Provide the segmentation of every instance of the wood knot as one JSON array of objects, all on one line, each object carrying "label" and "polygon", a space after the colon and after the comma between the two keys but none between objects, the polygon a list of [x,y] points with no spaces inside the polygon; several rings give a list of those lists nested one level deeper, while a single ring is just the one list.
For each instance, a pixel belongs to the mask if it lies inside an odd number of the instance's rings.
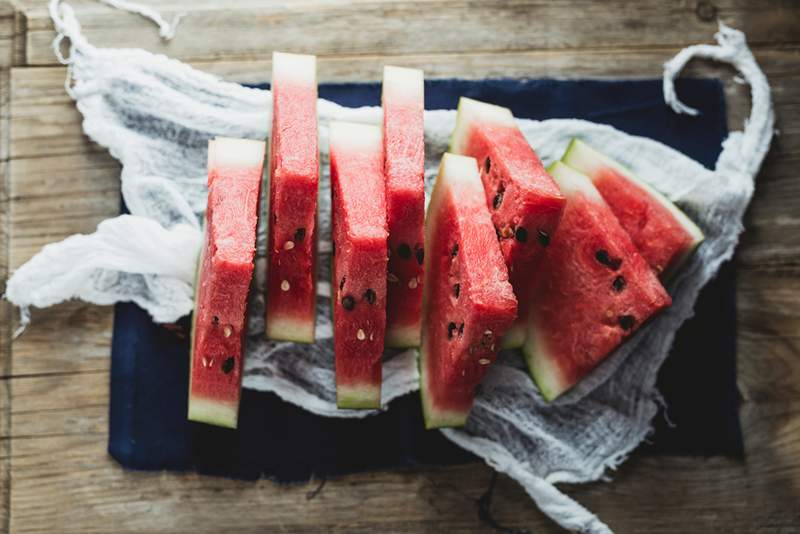
[{"label": "wood knot", "polygon": [[695,10],[696,15],[701,21],[706,22],[712,22],[717,19],[718,9],[714,4],[705,0],[701,0],[701,1],[697,3]]}]

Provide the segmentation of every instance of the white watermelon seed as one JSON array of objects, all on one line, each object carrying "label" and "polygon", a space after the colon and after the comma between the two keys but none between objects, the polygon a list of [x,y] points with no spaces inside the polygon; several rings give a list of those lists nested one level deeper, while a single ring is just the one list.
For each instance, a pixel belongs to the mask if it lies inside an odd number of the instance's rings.
[{"label": "white watermelon seed", "polygon": [[230,325],[226,325],[223,329],[223,334],[226,339],[232,335],[232,328]]},{"label": "white watermelon seed", "polygon": [[365,333],[363,329],[358,329],[357,334],[357,339],[362,341],[366,339],[366,337]]},{"label": "white watermelon seed", "polygon": [[281,290],[285,292],[290,290],[290,284],[288,281],[289,280],[283,280],[281,283]]},{"label": "white watermelon seed", "polygon": [[387,276],[387,280],[394,283],[399,282],[399,278],[395,275],[392,273],[388,273]]},{"label": "white watermelon seed", "polygon": [[416,277],[414,277],[409,280],[408,285],[409,288],[413,289],[417,288],[418,284],[418,281]]},{"label": "white watermelon seed", "polygon": [[295,243],[292,241],[290,240],[285,242],[284,247],[285,250],[291,250],[295,247]]},{"label": "white watermelon seed", "polygon": [[482,365],[488,365],[491,363],[489,359],[484,358],[480,358],[482,359],[479,359],[479,364]]}]

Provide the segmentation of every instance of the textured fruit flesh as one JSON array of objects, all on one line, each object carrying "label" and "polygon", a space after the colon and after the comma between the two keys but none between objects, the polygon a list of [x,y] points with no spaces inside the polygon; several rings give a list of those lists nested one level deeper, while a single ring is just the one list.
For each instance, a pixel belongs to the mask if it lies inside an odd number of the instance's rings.
[{"label": "textured fruit flesh", "polygon": [[525,330],[524,322],[530,301],[530,291],[536,279],[536,270],[544,251],[556,231],[565,202],[558,187],[550,176],[516,124],[509,109],[463,98],[459,104],[459,113],[454,139],[459,153],[473,157],[478,161],[485,197],[508,270],[511,282],[519,302],[519,319],[511,328],[503,341],[504,346],[510,348],[522,346]]},{"label": "textured fruit flesh", "polygon": [[317,197],[319,177],[319,162],[316,106],[317,98],[316,65],[314,56],[274,53],[273,58],[272,93],[273,97],[273,118],[270,156],[267,290],[266,307],[266,330],[268,338],[310,343],[314,341],[316,309]]},{"label": "textured fruit flesh", "polygon": [[500,339],[516,318],[517,304],[486,204],[476,162],[473,158],[449,154],[444,155],[427,214],[425,270],[427,281],[424,292],[422,339],[420,359],[421,396],[426,427],[460,426],[465,423],[474,401],[476,389],[500,349]]},{"label": "textured fruit flesh", "polygon": [[702,232],[685,214],[660,193],[637,178],[629,171],[614,161],[577,139],[573,139],[563,159],[564,163],[589,176],[594,184],[641,254],[658,275],[665,279],[679,267],[704,238]]},{"label": "textured fruit flesh", "polygon": [[253,270],[257,220],[265,146],[262,142],[233,139],[219,138],[209,143],[208,199],[204,243],[200,259],[196,284],[196,305],[193,317],[188,419],[233,428],[237,426],[239,400],[242,375],[243,341],[246,330],[246,306]]},{"label": "textured fruit flesh", "polygon": [[424,246],[424,130],[423,122],[424,104],[424,90],[423,73],[419,70],[386,66],[384,72],[382,101],[383,107],[383,138],[385,159],[387,219],[389,234],[389,257],[388,270],[390,274],[387,292],[387,310],[386,345],[390,347],[413,347],[419,345],[423,278]]},{"label": "textured fruit flesh", "polygon": [[577,383],[621,343],[657,312],[670,305],[671,299],[599,193],[587,177],[561,163],[556,163],[550,170],[568,201],[557,233],[543,258],[538,285],[534,288],[529,320],[529,332],[524,351],[532,374],[545,399],[552,400]]},{"label": "textured fruit flesh", "polygon": [[387,230],[382,138],[380,127],[347,123],[332,123],[330,130],[330,153],[332,212],[332,235],[334,251],[332,275],[332,297],[337,403],[340,408],[376,408],[380,406],[381,379],[381,359],[383,351],[386,320],[387,261]]}]

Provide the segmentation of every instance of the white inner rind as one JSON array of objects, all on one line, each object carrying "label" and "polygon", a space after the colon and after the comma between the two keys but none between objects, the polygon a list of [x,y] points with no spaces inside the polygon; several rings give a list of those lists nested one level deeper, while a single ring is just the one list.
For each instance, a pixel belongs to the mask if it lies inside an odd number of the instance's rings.
[{"label": "white inner rind", "polygon": [[592,199],[600,202],[604,202],[601,195],[588,176],[561,162],[557,161],[548,167],[547,171],[557,183],[563,195],[570,197],[580,193]]},{"label": "white inner rind", "polygon": [[203,398],[196,397],[190,399],[188,411],[188,420],[199,422],[230,428],[236,428],[238,423],[238,406],[234,403],[229,403]]},{"label": "white inner rind", "polygon": [[597,151],[579,139],[575,138],[571,142],[562,159],[563,162],[593,179],[598,172],[606,168],[611,168],[641,187],[671,213],[692,238],[692,243],[689,252],[702,242],[704,235],[698,226],[681,210],[661,193],[639,178],[629,170],[611,158]]},{"label": "white inner rind", "polygon": [[384,97],[388,97],[417,102],[421,102],[424,98],[424,75],[423,70],[391,66],[384,66],[382,90]]},{"label": "white inner rind", "polygon": [[311,85],[316,86],[317,82],[316,71],[316,56],[277,52],[273,52],[272,81],[278,80]]},{"label": "white inner rind", "polygon": [[266,143],[262,141],[229,138],[225,137],[217,137],[208,143],[208,168],[213,169],[218,167],[231,168],[251,168],[260,167],[263,163],[266,150]]},{"label": "white inner rind", "polygon": [[375,151],[382,151],[382,132],[379,126],[357,123],[336,121],[330,123],[330,127],[329,140],[331,153],[341,152],[364,151],[371,153]]},{"label": "white inner rind", "polygon": [[516,126],[516,123],[510,110],[503,107],[478,101],[465,97],[461,97],[459,101],[456,120],[456,124],[451,138],[449,151],[456,154],[462,154],[466,149],[467,136],[473,124],[480,122],[510,126]]}]

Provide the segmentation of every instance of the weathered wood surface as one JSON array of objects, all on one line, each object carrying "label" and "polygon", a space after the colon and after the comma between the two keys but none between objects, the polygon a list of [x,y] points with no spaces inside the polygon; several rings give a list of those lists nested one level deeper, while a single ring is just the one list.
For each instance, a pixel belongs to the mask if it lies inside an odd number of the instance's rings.
[{"label": "weathered wood surface", "polygon": [[[659,77],[663,61],[687,44],[709,40],[716,26],[705,15],[714,9],[723,20],[745,30],[773,87],[780,134],[761,173],[738,255],[738,367],[747,455],[745,463],[725,458],[665,457],[636,453],[614,476],[614,483],[569,487],[568,492],[621,532],[800,531],[800,459],[800,184],[796,170],[800,155],[800,36],[796,27],[800,4],[780,1],[658,2],[535,2],[357,1],[237,2],[224,8],[208,0],[194,3],[173,43],[161,43],[150,23],[91,2],[73,2],[89,40],[98,45],[140,46],[186,60],[200,68],[239,82],[265,81],[272,48],[320,53],[320,81],[377,80],[383,63],[421,66],[430,77]],[[286,487],[263,481],[248,483],[193,475],[138,473],[123,470],[106,455],[108,379],[111,309],[71,303],[34,312],[32,327],[12,344],[7,306],[0,309],[0,531],[27,532],[185,531],[216,532],[224,525],[229,531],[490,531],[478,518],[475,501],[486,489],[492,471],[481,465],[371,473],[333,480],[311,501],[305,497],[317,482]],[[50,47],[53,33],[44,2],[18,1],[16,13],[0,2],[0,122],[3,133],[0,149],[0,285],[5,269],[19,266],[45,244],[76,232],[88,232],[118,209],[119,165],[81,133],[80,116],[62,89],[66,69],[56,65]],[[505,525],[542,533],[555,530],[513,481],[500,476],[492,507],[496,520]],[[740,128],[748,106],[747,89],[733,82],[728,69],[696,62],[687,73],[725,77],[731,128]],[[167,19],[191,3],[173,0],[159,5]]]}]

